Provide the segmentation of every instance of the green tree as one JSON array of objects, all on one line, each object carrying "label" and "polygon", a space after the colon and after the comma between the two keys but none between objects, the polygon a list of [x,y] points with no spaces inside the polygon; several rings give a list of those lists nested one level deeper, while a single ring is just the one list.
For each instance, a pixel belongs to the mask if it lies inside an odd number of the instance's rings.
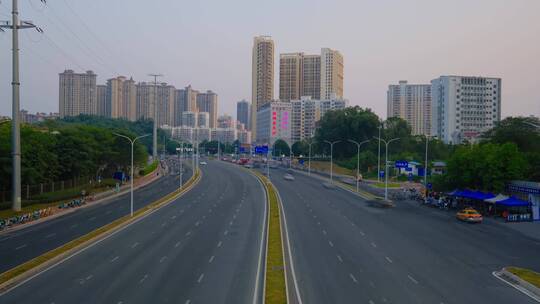
[{"label": "green tree", "polygon": [[273,146],[273,154],[274,156],[289,155],[289,145],[284,140],[280,139],[279,139],[277,140],[276,140]]}]

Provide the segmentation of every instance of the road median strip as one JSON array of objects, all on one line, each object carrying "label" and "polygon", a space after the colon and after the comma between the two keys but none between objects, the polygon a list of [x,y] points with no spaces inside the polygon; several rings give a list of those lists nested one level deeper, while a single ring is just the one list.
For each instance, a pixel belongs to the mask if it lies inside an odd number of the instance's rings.
[{"label": "road median strip", "polygon": [[191,189],[198,183],[201,178],[201,171],[196,171],[194,175],[179,189],[170,193],[163,197],[135,211],[133,217],[127,215],[92,231],[59,247],[58,247],[0,274],[0,293],[4,292],[24,281],[71,256],[98,241],[143,218],[143,217],[160,208],[167,205]]},{"label": "road median strip", "polygon": [[263,175],[256,171],[252,171],[259,179],[262,183],[267,193],[269,205],[269,222],[268,227],[266,264],[265,281],[265,294],[264,303],[269,304],[278,304],[287,303],[287,295],[285,279],[285,267],[283,251],[283,243],[281,229],[280,209],[278,201],[278,196],[276,190],[271,182]]},{"label": "road median strip", "polygon": [[540,302],[540,273],[535,272],[530,270],[516,267],[506,267],[501,270],[492,272],[494,276],[528,296],[538,302]]}]

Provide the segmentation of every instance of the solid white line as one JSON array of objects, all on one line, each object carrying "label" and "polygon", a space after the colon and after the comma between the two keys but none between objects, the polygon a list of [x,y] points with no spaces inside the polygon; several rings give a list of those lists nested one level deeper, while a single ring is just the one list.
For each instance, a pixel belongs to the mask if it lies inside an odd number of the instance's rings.
[{"label": "solid white line", "polygon": [[408,275],[407,275],[410,280],[416,284],[418,284],[418,281],[413,278],[412,276]]},{"label": "solid white line", "polygon": [[208,263],[212,263],[213,259],[214,261],[215,256],[211,256],[208,262]]},{"label": "solid white line", "polygon": [[114,257],[110,262],[112,262],[110,263],[114,262],[119,259],[119,256]]},{"label": "solid white line", "polygon": [[358,283],[357,279],[356,279],[352,273],[349,274],[349,275],[351,279],[354,283]]},{"label": "solid white line", "polygon": [[[263,220],[261,225],[260,247],[259,252],[258,263],[255,281],[255,284],[252,301],[253,304],[257,304],[258,302],[259,289],[262,269],[264,266],[264,272],[266,272],[266,258],[263,263],[263,256],[268,250],[267,244],[268,238],[265,238],[265,231],[267,237],[268,231],[268,227],[269,223],[268,216],[268,204],[269,204],[266,191],[262,183],[258,177],[252,175],[257,181],[259,185],[259,188],[263,194],[264,198],[264,209]],[[266,282],[266,277],[263,273],[263,289],[262,300],[264,304]],[[234,214],[232,218],[236,219],[236,214]]]},{"label": "solid white line", "polygon": [[201,281],[202,281],[204,277],[204,273],[202,273],[199,277],[197,281],[197,283],[201,283]]},{"label": "solid white line", "polygon": [[15,248],[15,250],[17,250],[27,247],[27,244],[22,244],[24,245],[21,245]]},{"label": "solid white line", "polygon": [[389,263],[393,263],[393,262],[389,257],[385,257],[385,258]]},{"label": "solid white line", "polygon": [[497,271],[493,271],[492,274],[494,276],[498,279],[514,288],[515,289],[519,291],[528,296],[534,300],[540,303],[540,297],[537,296],[533,294],[526,289],[520,286],[516,285],[513,284],[500,277],[497,275]]}]

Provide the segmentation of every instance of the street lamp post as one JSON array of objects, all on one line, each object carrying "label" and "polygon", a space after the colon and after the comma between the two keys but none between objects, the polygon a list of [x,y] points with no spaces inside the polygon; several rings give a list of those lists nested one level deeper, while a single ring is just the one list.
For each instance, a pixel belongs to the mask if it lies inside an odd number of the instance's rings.
[{"label": "street lamp post", "polygon": [[378,139],[379,139],[378,146],[378,164],[377,169],[378,167],[377,177],[377,181],[380,182],[380,162],[381,144],[381,140],[380,142],[381,134],[381,130],[382,126],[379,125],[378,130],[379,130],[379,134]]},{"label": "street lamp post", "polygon": [[308,174],[310,177],[311,173],[311,158],[312,146],[313,142],[311,140],[308,144],[309,148],[308,161]]},{"label": "street lamp post", "polygon": [[133,188],[134,168],[134,146],[135,142],[139,139],[151,135],[149,134],[144,135],[131,139],[130,137],[116,133],[112,133],[115,135],[126,139],[131,143],[131,165],[130,190],[130,206],[131,204],[130,211],[130,216],[133,217]]},{"label": "street lamp post", "polygon": [[385,187],[385,200],[388,200],[388,154],[389,144],[394,141],[399,140],[399,138],[394,138],[387,141],[379,137],[379,140],[385,143]]},{"label": "street lamp post", "polygon": [[180,180],[179,183],[180,189],[183,185],[183,158],[184,146],[184,142],[172,139],[171,140],[173,141],[179,144],[180,144],[180,148],[176,148],[177,152],[180,151],[180,153],[178,153],[179,161],[179,176]]},{"label": "street lamp post", "polygon": [[332,142],[325,140],[326,143],[330,144],[331,150],[331,163],[330,170],[331,184],[333,184],[333,145],[337,143],[342,142],[340,140]]},{"label": "street lamp post", "polygon": [[425,201],[427,204],[427,196],[428,192],[427,183],[428,162],[428,151],[429,137],[430,136],[426,135],[426,139],[425,158],[425,162],[424,177],[425,195]]},{"label": "street lamp post", "polygon": [[361,145],[369,142],[369,140],[366,140],[359,143],[356,141],[349,139],[348,141],[357,145],[357,165],[356,184],[356,192],[360,191],[359,190],[359,165],[360,149]]}]

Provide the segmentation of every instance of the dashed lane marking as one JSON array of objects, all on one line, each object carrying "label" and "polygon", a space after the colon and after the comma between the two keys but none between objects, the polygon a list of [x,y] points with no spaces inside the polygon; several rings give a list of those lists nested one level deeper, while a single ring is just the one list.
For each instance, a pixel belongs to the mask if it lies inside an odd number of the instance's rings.
[{"label": "dashed lane marking", "polygon": [[161,263],[167,259],[167,256],[164,256],[160,259],[159,263]]},{"label": "dashed lane marking", "polygon": [[22,244],[24,245],[21,245],[15,248],[15,250],[19,250],[23,248],[27,247],[27,244]]},{"label": "dashed lane marking", "polygon": [[139,244],[140,243],[136,242],[131,246],[132,249],[138,246]]},{"label": "dashed lane marking", "polygon": [[141,284],[147,279],[148,275],[146,274],[140,279],[139,283]]},{"label": "dashed lane marking", "polygon": [[112,258],[110,262],[112,263],[119,259],[119,256],[114,257],[113,260]]},{"label": "dashed lane marking", "polygon": [[334,247],[334,244],[330,241],[328,241],[329,245],[332,247]]},{"label": "dashed lane marking", "polygon": [[222,243],[222,241],[219,241],[217,245],[218,248],[221,247]]},{"label": "dashed lane marking", "polygon": [[408,275],[407,276],[413,283],[418,284],[418,281],[413,278],[412,276]]},{"label": "dashed lane marking", "polygon": [[208,263],[212,263],[213,259],[214,261],[215,256],[211,256],[208,262]]},{"label": "dashed lane marking", "polygon": [[385,258],[389,263],[393,263],[393,262],[389,257],[385,257]]},{"label": "dashed lane marking", "polygon": [[354,283],[358,283],[357,279],[355,277],[351,272],[349,275],[349,276]]},{"label": "dashed lane marking", "polygon": [[201,283],[204,277],[204,273],[202,273],[199,277],[197,281],[197,283]]},{"label": "dashed lane marking", "polygon": [[337,259],[342,263],[343,263],[343,260],[340,255],[337,255]]}]

